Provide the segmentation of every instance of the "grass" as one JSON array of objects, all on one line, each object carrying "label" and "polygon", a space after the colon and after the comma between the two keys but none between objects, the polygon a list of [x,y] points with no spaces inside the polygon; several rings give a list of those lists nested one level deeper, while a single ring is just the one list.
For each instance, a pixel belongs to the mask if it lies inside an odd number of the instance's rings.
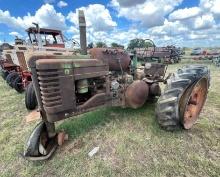
[{"label": "grass", "polygon": [[[210,66],[212,76],[211,87],[209,91],[208,99],[197,124],[190,131],[178,131],[173,133],[164,131],[160,129],[154,117],[154,103],[148,103],[143,107],[138,110],[114,108],[106,108],[84,114],[75,119],[69,119],[57,124],[58,129],[63,129],[70,135],[70,140],[63,146],[59,148],[51,160],[44,162],[29,162],[20,157],[26,139],[29,135],[37,122],[26,124],[24,118],[28,113],[25,108],[24,103],[24,94],[18,94],[13,90],[0,78],[0,176],[4,177],[19,176],[58,176],[93,176],[135,176],[139,177],[144,176],[194,176],[220,176],[220,90],[220,70],[206,61],[206,64]],[[91,158],[88,157],[88,152],[97,146],[101,147],[99,152]],[[180,64],[169,66],[168,72],[172,72],[182,65],[190,62],[184,61]]]}]

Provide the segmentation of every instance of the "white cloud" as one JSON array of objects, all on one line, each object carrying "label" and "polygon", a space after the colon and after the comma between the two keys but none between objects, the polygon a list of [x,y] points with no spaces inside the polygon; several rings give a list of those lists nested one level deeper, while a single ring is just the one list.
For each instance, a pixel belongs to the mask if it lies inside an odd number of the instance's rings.
[{"label": "white cloud", "polygon": [[201,12],[201,9],[198,7],[193,7],[189,8],[179,9],[173,12],[169,15],[169,19],[173,21],[177,20],[181,20],[190,18],[198,16]]},{"label": "white cloud", "polygon": [[74,26],[70,26],[68,30],[66,31],[71,34],[75,34],[79,33],[79,31],[78,27]]},{"label": "white cloud", "polygon": [[20,33],[16,32],[10,32],[9,35],[14,36],[16,36],[20,38],[23,37]]},{"label": "white cloud", "polygon": [[213,1],[214,0],[200,0],[200,2],[199,6],[204,9],[210,9],[212,7]]},{"label": "white cloud", "polygon": [[156,36],[166,35],[173,36],[182,35],[188,33],[189,29],[179,21],[171,22],[170,22],[167,20],[165,20],[163,26],[160,26],[154,27],[148,30],[152,35],[158,35]]},{"label": "white cloud", "polygon": [[194,29],[205,29],[212,28],[215,23],[215,22],[214,18],[212,14],[208,14],[200,16],[196,18],[195,19],[194,24],[193,28],[194,26]]},{"label": "white cloud", "polygon": [[8,25],[10,27],[16,27],[14,28],[18,27],[22,27],[20,25],[20,23],[22,20],[20,17],[16,18],[11,16],[9,11],[2,11],[0,8],[0,23],[2,23]]},{"label": "white cloud", "polygon": [[219,0],[215,0],[213,3],[213,5],[210,10],[214,15],[217,15],[215,16],[219,18],[220,16],[220,1]]},{"label": "white cloud", "polygon": [[129,41],[135,38],[138,38],[139,32],[138,30],[134,29],[129,29],[128,31],[124,31],[118,30],[113,31],[111,35],[108,36],[108,35],[105,37],[110,39],[110,41],[109,43],[115,42],[125,45],[127,45]]},{"label": "white cloud", "polygon": [[[117,11],[119,17],[124,17],[134,22],[127,31],[123,31],[114,27],[112,31],[98,31],[91,27],[92,24],[89,22],[90,27],[87,31],[87,35],[89,42],[94,42],[101,41],[106,42],[109,46],[112,42],[116,42],[126,46],[131,39],[138,38],[149,38],[153,40],[157,46],[175,45],[180,46],[189,46],[193,47],[200,46],[214,46],[219,43],[216,39],[219,33],[220,25],[215,20],[216,16],[212,11],[211,13],[212,6],[206,9],[202,8],[201,6],[189,8],[181,9],[173,11],[182,1],[170,1],[168,2],[160,0],[151,1],[145,0],[144,2],[140,1],[136,1],[124,0],[123,2],[120,0],[112,0],[111,4]],[[72,22],[76,25],[73,27],[71,27],[71,32],[76,35],[77,39],[79,36],[78,29],[76,28],[77,20],[77,15],[72,16]],[[147,29],[141,28],[140,24],[146,27],[148,27]],[[168,15],[168,19],[164,18]],[[207,3],[205,6],[208,7]]]},{"label": "white cloud", "polygon": [[[220,44],[217,39],[220,39],[219,31],[220,27],[219,21],[220,13],[220,0],[201,0],[197,7],[190,7],[182,9],[176,9],[184,0],[153,0],[139,0],[135,1],[131,0],[111,0],[111,5],[116,11],[111,12],[113,13],[117,12],[117,16],[128,19],[130,26],[122,29],[118,28],[116,21],[112,18],[109,10],[104,5],[98,4],[92,4],[85,7],[78,8],[71,12],[65,17],[63,14],[56,11],[53,5],[47,4],[42,5],[33,15],[29,13],[22,17],[15,17],[11,15],[9,11],[4,11],[0,9],[0,22],[9,26],[11,31],[13,31],[8,34],[13,36],[17,35],[26,28],[32,26],[32,22],[36,22],[39,23],[40,27],[53,28],[64,30],[70,39],[72,36],[79,41],[78,19],[78,9],[84,10],[87,23],[87,33],[88,43],[101,41],[106,42],[109,46],[112,42],[116,42],[126,46],[131,39],[138,38],[149,38],[154,40],[155,44],[161,46],[176,44],[180,46],[203,46]],[[62,1],[56,1],[58,6],[62,7],[66,6],[58,4]],[[71,22],[70,26],[66,26],[66,20]],[[53,0],[46,1],[50,3],[55,3],[55,1]]]},{"label": "white cloud", "polygon": [[66,2],[61,0],[61,1],[58,2],[57,5],[60,9],[61,8],[68,6],[68,2],[67,4]]},{"label": "white cloud", "polygon": [[192,32],[193,33],[191,33],[188,35],[187,36],[188,39],[196,40],[199,39],[199,40],[203,39],[207,39],[208,37],[208,35],[206,34],[201,35],[197,34],[196,34]]},{"label": "white cloud", "polygon": [[43,27],[47,27],[59,29],[65,29],[66,27],[64,14],[63,16],[61,13],[57,13],[53,6],[48,4],[46,4],[41,7],[41,8],[37,10],[35,15],[34,17],[39,25]]},{"label": "white cloud", "polygon": [[75,10],[75,12],[70,12],[66,18],[76,26],[78,26],[78,10],[84,10],[85,15],[86,19],[87,27],[91,28],[95,31],[103,31],[110,30],[117,26],[117,24],[116,22],[112,20],[112,18],[108,9],[106,9],[104,5],[98,4],[93,4],[86,7],[82,7],[78,9]]},{"label": "white cloud", "polygon": [[136,4],[135,6],[127,7],[125,7],[120,4],[120,0],[111,0],[111,5],[117,10],[119,18],[120,17],[124,17],[135,22],[140,22],[142,26],[147,27],[151,27],[163,25],[164,19],[165,21],[165,16],[167,15],[174,10],[174,8],[181,4],[183,0],[165,0],[167,1],[161,0],[155,0],[153,1],[149,0],[145,0],[145,2],[140,4]]},{"label": "white cloud", "polygon": [[219,9],[220,5],[220,0],[200,0],[200,4],[199,5],[203,10],[208,11],[212,13],[213,13],[213,14],[216,18],[220,18],[220,7]]},{"label": "white cloud", "polygon": [[206,14],[198,16],[193,18],[185,19],[181,21],[179,21],[190,29],[193,30],[199,30],[210,29],[214,27],[216,23],[214,18],[212,14],[208,13],[210,14]]},{"label": "white cloud", "polygon": [[33,22],[37,23],[42,27],[60,29],[66,29],[65,18],[61,13],[57,13],[53,5],[48,4],[44,4],[37,10],[34,16],[32,16],[29,12],[26,16],[22,17],[12,17],[9,11],[4,11],[0,10],[0,23],[6,24],[6,25],[15,29],[18,29],[23,28],[23,29],[27,28],[31,26]]}]

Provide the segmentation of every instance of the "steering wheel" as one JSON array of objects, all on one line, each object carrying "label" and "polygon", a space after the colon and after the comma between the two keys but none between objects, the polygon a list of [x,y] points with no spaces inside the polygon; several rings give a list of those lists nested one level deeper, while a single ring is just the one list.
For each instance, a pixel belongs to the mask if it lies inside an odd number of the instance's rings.
[{"label": "steering wheel", "polygon": [[[153,50],[151,53],[151,56],[149,57],[153,57],[154,53],[155,53],[156,47],[155,43],[150,39],[144,39],[145,44],[147,42],[151,44],[152,44]],[[149,47],[145,47],[144,50],[144,52],[142,54],[142,58],[144,58],[144,56],[147,51]]]}]

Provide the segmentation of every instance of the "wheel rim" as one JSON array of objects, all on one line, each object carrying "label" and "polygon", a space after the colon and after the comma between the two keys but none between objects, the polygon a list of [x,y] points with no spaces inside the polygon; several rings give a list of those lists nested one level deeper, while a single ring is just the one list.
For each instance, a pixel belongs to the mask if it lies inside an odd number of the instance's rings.
[{"label": "wheel rim", "polygon": [[183,125],[185,129],[189,129],[194,125],[197,120],[200,113],[203,107],[206,100],[208,89],[208,83],[206,78],[204,78],[197,82],[196,85],[192,88],[191,93],[186,104],[184,113],[183,118]]}]

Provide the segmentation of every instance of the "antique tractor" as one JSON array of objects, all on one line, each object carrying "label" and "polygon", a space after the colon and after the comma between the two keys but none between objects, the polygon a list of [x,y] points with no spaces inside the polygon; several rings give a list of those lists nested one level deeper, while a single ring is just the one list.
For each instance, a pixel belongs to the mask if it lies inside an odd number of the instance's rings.
[{"label": "antique tractor", "polygon": [[180,54],[179,49],[174,46],[160,47],[156,47],[153,41],[149,39],[146,39],[145,42],[150,43],[152,47],[139,48],[135,48],[134,51],[135,51],[139,62],[140,62],[143,64],[145,64],[147,62],[155,62],[159,63],[170,64],[179,63],[181,59],[180,58]]},{"label": "antique tractor", "polygon": [[[49,158],[56,149],[58,145],[62,145],[65,139],[65,133],[56,133],[55,126],[55,122],[94,110],[101,107],[108,107],[115,106],[124,108],[128,107],[136,109],[144,105],[147,100],[151,97],[159,97],[156,107],[156,118],[160,126],[166,130],[173,130],[181,128],[190,129],[196,121],[205,102],[208,91],[210,76],[209,69],[205,66],[188,66],[179,69],[177,73],[165,78],[166,65],[158,63],[146,63],[144,67],[140,67],[134,62],[135,56],[131,59],[129,55],[124,50],[118,49],[112,49],[94,48],[90,50],[90,57],[83,59],[78,59],[71,56],[39,55],[34,54],[29,60],[28,64],[32,74],[32,79],[42,120],[35,128],[27,142],[23,156],[30,160],[44,160]],[[87,54],[86,45],[85,22],[83,16],[83,12],[79,10],[81,47],[84,54]],[[162,95],[159,83],[165,83],[166,87]]]},{"label": "antique tractor", "polygon": [[1,71],[2,76],[11,87],[15,89],[18,93],[25,91],[25,102],[26,108],[30,110],[35,109],[36,105],[36,100],[33,88],[31,77],[31,73],[28,68],[27,64],[27,60],[32,53],[36,53],[38,52],[47,54],[60,55],[72,55],[74,52],[74,50],[65,48],[64,37],[61,31],[52,29],[40,28],[39,25],[34,23],[37,26],[26,29],[27,34],[29,38],[27,42],[21,39],[15,38],[15,45],[3,50],[3,60],[0,61]]}]

